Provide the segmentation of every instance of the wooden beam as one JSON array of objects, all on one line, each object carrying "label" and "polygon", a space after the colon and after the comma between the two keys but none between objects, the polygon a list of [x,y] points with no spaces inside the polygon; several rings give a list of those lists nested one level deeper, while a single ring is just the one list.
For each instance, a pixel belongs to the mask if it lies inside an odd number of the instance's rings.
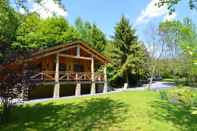
[{"label": "wooden beam", "polygon": [[87,52],[94,57],[104,63],[106,63],[106,61],[102,59],[87,49],[82,46],[80,46],[83,50]]},{"label": "wooden beam", "polygon": [[62,54],[59,55],[59,56],[68,58],[81,59],[88,60],[92,60],[92,58],[88,57],[83,57],[70,55]]},{"label": "wooden beam", "polygon": [[102,54],[95,50],[95,49],[88,46],[86,45],[88,44],[86,44],[82,42],[81,41],[80,46],[84,46],[86,48],[100,57],[108,63],[109,63],[108,59]]},{"label": "wooden beam", "polygon": [[77,45],[73,45],[71,46],[66,48],[62,48],[62,49],[50,52],[39,56],[33,56],[33,58],[28,59],[24,62],[32,61],[33,60],[42,58],[50,55],[59,53],[73,48],[77,47]]},{"label": "wooden beam", "polygon": [[52,47],[50,47],[46,49],[39,51],[33,54],[33,56],[40,55],[38,54],[43,54],[47,52],[52,52],[50,51],[56,50],[62,48],[66,48],[70,46],[75,45],[81,42],[79,41],[74,41],[76,42],[71,42],[66,44],[62,44]]}]

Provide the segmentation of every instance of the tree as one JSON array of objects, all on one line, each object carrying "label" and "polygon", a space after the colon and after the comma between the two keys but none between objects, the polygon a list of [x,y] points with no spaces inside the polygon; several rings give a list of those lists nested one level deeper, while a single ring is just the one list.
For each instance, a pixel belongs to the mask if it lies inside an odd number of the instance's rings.
[{"label": "tree", "polygon": [[159,34],[159,29],[154,25],[150,25],[146,33],[150,37],[146,37],[149,38],[147,41],[149,47],[148,51],[149,53],[149,57],[150,55],[148,62],[147,61],[147,66],[149,70],[149,83],[147,88],[150,89],[151,85],[153,81],[153,78],[158,75],[157,72],[159,72],[158,69],[159,65],[158,62],[163,56],[165,52],[165,44],[163,39],[162,38],[160,32]]},{"label": "tree", "polygon": [[187,69],[187,78],[189,83],[195,83],[197,79],[197,68],[196,64],[197,58],[197,44],[196,46],[197,40],[197,29],[195,25],[194,25],[190,19],[186,18],[187,19],[184,19],[182,28],[181,29],[180,48],[181,48],[183,52],[183,56],[185,57],[185,61]]},{"label": "tree", "polygon": [[113,44],[114,46],[112,50],[112,57],[115,69],[116,69],[116,74],[114,75],[114,79],[120,76],[124,76],[124,78],[126,81],[126,82],[125,86],[129,84],[129,75],[132,74],[137,74],[137,70],[141,67],[140,66],[144,61],[144,54],[145,50],[143,49],[141,44],[139,44],[138,39],[136,35],[136,33],[132,26],[130,24],[128,19],[123,16],[122,16],[119,23],[115,26],[115,33],[113,37]]},{"label": "tree", "polygon": [[79,33],[79,39],[81,39],[88,42],[91,42],[91,24],[88,22],[84,22],[80,17],[76,19],[75,23],[75,27],[76,29]]},{"label": "tree", "polygon": [[92,27],[91,35],[92,37],[91,42],[96,49],[100,52],[103,52],[106,45],[106,41],[105,34],[95,25],[97,24],[93,24]]},{"label": "tree", "polygon": [[25,17],[24,21],[22,23],[18,28],[16,34],[16,42],[15,42],[11,45],[16,49],[24,50],[25,49],[29,50],[30,49],[36,49],[50,47],[55,45],[64,43],[70,41],[72,41],[78,38],[78,35],[74,28],[71,26],[69,24],[64,18],[60,17],[54,17],[46,19],[41,19],[36,13],[32,13]]},{"label": "tree", "polygon": [[96,24],[92,24],[88,22],[84,22],[80,19],[82,18],[78,18],[75,23],[75,27],[76,29],[79,33],[79,39],[80,39],[87,42],[92,47],[96,49],[97,51],[102,52],[103,52],[107,42],[105,41],[107,41],[105,35],[101,30],[101,29],[98,28]]},{"label": "tree", "polygon": [[6,0],[1,0],[0,3],[0,64],[3,61],[6,54],[11,44],[15,39],[16,30],[20,22],[19,19],[20,15],[16,12],[14,10],[9,4],[10,3]]},{"label": "tree", "polygon": [[165,39],[165,45],[168,47],[169,51],[165,53],[171,53],[169,54],[165,54],[168,55],[168,57],[175,57],[179,55],[180,51],[180,49],[178,45],[179,43],[180,32],[181,34],[180,30],[182,27],[182,26],[181,22],[177,21],[164,21],[166,22],[161,22],[159,26],[159,30],[160,36],[161,36],[164,41]]},{"label": "tree", "polygon": [[196,66],[195,64],[197,53],[196,54],[197,46],[196,47],[197,38],[196,28],[195,26],[190,19],[186,18],[185,18],[183,22],[177,21],[165,22],[160,24],[160,34],[161,32],[165,42],[168,46],[170,48],[174,47],[172,45],[178,49],[178,54],[173,57],[177,59],[178,59],[179,64],[180,65],[173,69],[177,69],[177,67],[180,67],[175,74],[178,73],[180,77],[186,77],[188,82],[192,82],[192,79],[194,79],[193,81],[195,81],[197,72],[196,70]]},{"label": "tree", "polygon": [[[174,12],[175,12],[176,5],[180,3],[180,2],[184,0],[158,0],[160,1],[155,4],[159,7],[166,6],[167,6],[167,7],[170,12],[170,14]],[[191,10],[196,9],[197,9],[197,1],[195,0],[187,0],[188,2],[188,6]]]}]

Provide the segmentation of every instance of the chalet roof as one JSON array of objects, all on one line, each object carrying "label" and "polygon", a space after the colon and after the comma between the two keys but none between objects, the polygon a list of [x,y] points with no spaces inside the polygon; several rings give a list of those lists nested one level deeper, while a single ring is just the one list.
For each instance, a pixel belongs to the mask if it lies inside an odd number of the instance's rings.
[{"label": "chalet roof", "polygon": [[79,46],[84,49],[84,51],[91,53],[92,56],[105,63],[109,63],[110,62],[109,59],[102,54],[97,51],[89,46],[84,42],[80,41],[77,41],[73,42],[62,44],[52,47],[41,50],[36,52],[32,54],[30,58],[29,57],[28,61],[34,59],[38,59],[42,57],[54,54],[60,52],[60,51],[65,49],[67,48],[71,48],[77,46]]}]

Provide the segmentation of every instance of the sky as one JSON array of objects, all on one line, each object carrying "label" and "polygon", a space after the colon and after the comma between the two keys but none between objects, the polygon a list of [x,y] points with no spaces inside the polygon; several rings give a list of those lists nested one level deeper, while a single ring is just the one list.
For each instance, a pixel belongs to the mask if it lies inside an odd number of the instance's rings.
[{"label": "sky", "polygon": [[33,2],[31,10],[37,12],[44,18],[50,17],[54,14],[65,17],[71,24],[75,23],[76,18],[80,17],[84,20],[97,24],[110,39],[114,32],[114,27],[119,20],[122,15],[126,16],[130,21],[133,26],[136,30],[139,37],[141,41],[146,41],[148,34],[145,33],[152,24],[157,25],[159,22],[167,20],[181,20],[187,16],[191,18],[197,24],[197,11],[192,11],[188,9],[188,0],[184,0],[178,5],[176,9],[176,13],[169,15],[167,8],[165,6],[161,8],[156,7],[155,4],[158,0],[61,0],[66,10],[64,10],[51,0],[44,0],[42,7],[34,3]]}]

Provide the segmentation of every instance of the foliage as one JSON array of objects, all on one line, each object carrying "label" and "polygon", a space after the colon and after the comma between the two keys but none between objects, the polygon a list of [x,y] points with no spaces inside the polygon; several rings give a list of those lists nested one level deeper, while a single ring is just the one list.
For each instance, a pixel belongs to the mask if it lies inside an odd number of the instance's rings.
[{"label": "foliage", "polygon": [[185,106],[190,106],[190,108],[193,104],[194,102],[195,104],[194,98],[194,94],[192,89],[190,88],[180,86],[179,88],[178,86],[178,88],[167,91],[162,91],[165,92],[167,97],[166,98],[168,101],[174,104]]},{"label": "foliage", "polygon": [[76,39],[77,39],[77,33],[74,29],[73,27],[69,26],[68,22],[63,18],[61,17],[54,17],[46,19],[45,20],[40,18],[37,14],[33,13],[25,17],[25,18],[22,24],[18,27],[17,31],[16,42],[13,43],[13,48],[22,49],[26,49],[45,48],[50,47],[55,45]]},{"label": "foliage", "polygon": [[[177,21],[170,21],[164,22],[160,24],[160,33],[162,33],[163,38],[165,42],[168,46],[174,53],[173,58],[171,58],[173,62],[175,67],[177,67],[172,70],[173,71],[175,76],[182,77],[186,77],[188,82],[195,82],[196,80],[197,72],[195,63],[197,54],[196,51],[197,47],[196,44],[197,40],[196,33],[197,31],[195,26],[190,19],[186,18],[185,18],[183,22]],[[176,59],[176,61],[175,61],[172,59]]]},{"label": "foliage", "polygon": [[75,23],[75,27],[76,29],[79,33],[79,39],[80,39],[87,42],[90,46],[96,49],[97,51],[102,52],[104,51],[106,43],[107,43],[106,40],[107,42],[105,35],[101,30],[101,29],[98,28],[96,24],[90,24],[92,23],[82,21],[82,19],[80,18],[78,18]]},{"label": "foliage", "polygon": [[129,80],[129,74],[137,75],[135,74],[141,75],[143,72],[143,64],[145,61],[145,47],[139,42],[135,31],[131,25],[130,26],[129,20],[122,16],[120,21],[115,27],[115,33],[113,37],[111,53],[111,57],[113,61],[114,65],[114,68],[116,71],[114,75],[114,79],[118,78],[116,77],[124,76],[124,77],[128,84]]},{"label": "foliage", "polygon": [[2,0],[0,3],[0,17],[1,15],[0,22],[0,43],[2,44],[7,43],[14,39],[15,35],[13,32],[15,32],[15,31],[17,27],[17,19],[16,12],[12,9],[7,1],[8,0]]},{"label": "foliage", "polygon": [[22,73],[13,69],[10,69],[6,67],[1,67],[0,72],[1,79],[0,86],[0,105],[2,105],[2,112],[0,115],[0,122],[7,122],[10,117],[11,110],[14,104],[15,104],[24,100],[28,99],[28,92],[33,84],[32,80],[31,82],[30,79],[30,71],[28,70],[27,69],[25,73]]},{"label": "foliage", "polygon": [[170,57],[175,57],[179,55],[179,48],[178,44],[180,37],[180,29],[182,26],[181,22],[179,21],[168,21],[164,22],[161,22],[159,26],[159,32],[162,38],[165,42],[165,44],[168,48],[171,51],[168,51]]},{"label": "foliage", "polygon": [[5,56],[6,53],[11,44],[11,42],[15,40],[16,34],[16,30],[20,22],[19,23],[19,19],[20,15],[14,11],[14,9],[10,6],[8,1],[6,0],[1,0],[0,3],[0,61],[2,61]]},{"label": "foliage", "polygon": [[[160,95],[162,99],[162,102],[164,106],[161,108],[165,108],[164,107],[172,113],[171,115],[176,116],[177,119],[179,119],[183,118],[188,120],[192,120],[190,122],[186,122],[186,120],[182,123],[179,121],[173,118],[176,122],[176,123],[180,123],[183,125],[187,125],[189,124],[190,126],[186,127],[189,128],[186,130],[192,130],[197,129],[190,125],[192,121],[193,122],[195,122],[197,120],[196,116],[197,110],[197,93],[196,89],[192,89],[191,87],[186,87],[180,86],[178,87],[170,90],[166,90],[160,91]],[[176,112],[179,112],[180,114],[181,115],[177,115]],[[183,114],[187,117],[182,117],[182,115]]]}]

